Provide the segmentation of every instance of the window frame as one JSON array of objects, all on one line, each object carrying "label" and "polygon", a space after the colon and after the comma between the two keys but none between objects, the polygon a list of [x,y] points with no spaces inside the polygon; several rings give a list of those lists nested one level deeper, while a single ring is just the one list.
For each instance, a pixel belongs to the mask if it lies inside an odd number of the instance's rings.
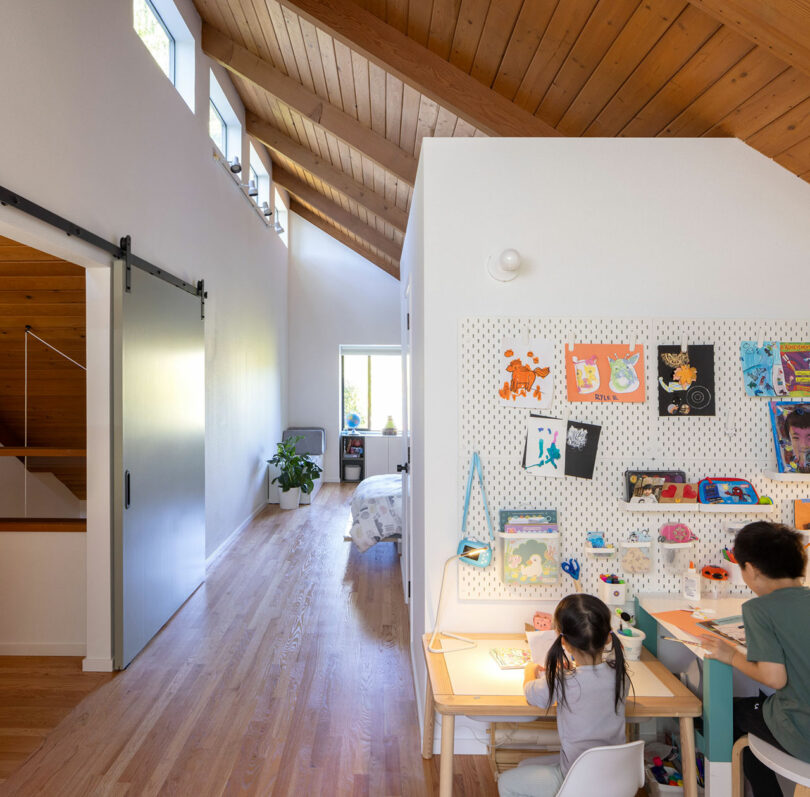
[{"label": "window frame", "polygon": [[209,137],[214,144],[214,145],[218,147],[222,153],[227,159],[228,147],[228,125],[216,104],[213,98],[209,95],[209,114],[212,109],[220,123],[222,136],[222,147],[220,147],[210,134],[210,124],[209,127]]},{"label": "window frame", "polygon": [[402,345],[393,345],[374,345],[362,346],[340,345],[339,349],[340,359],[340,425],[341,431],[345,431],[345,355],[365,356],[367,360],[367,420],[368,426],[357,427],[357,431],[371,433],[383,431],[371,428],[370,423],[372,416],[372,356],[398,356],[401,362],[402,354]]}]

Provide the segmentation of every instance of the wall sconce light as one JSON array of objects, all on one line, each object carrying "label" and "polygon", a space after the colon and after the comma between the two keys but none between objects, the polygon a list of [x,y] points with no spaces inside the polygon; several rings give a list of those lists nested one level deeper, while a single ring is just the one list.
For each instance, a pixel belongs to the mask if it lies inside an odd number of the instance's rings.
[{"label": "wall sconce light", "polygon": [[503,250],[497,257],[490,257],[487,262],[487,271],[492,278],[501,282],[510,281],[518,275],[521,265],[521,257],[518,251],[512,248]]},{"label": "wall sconce light", "polygon": [[258,196],[258,189],[255,180],[251,179],[248,184],[247,189],[248,187],[248,196],[253,197]]},{"label": "wall sconce light", "polygon": [[273,212],[269,206],[267,201],[262,203],[261,209],[265,217],[269,217],[272,216]]},{"label": "wall sconce light", "polygon": [[229,162],[229,168],[232,173],[237,174],[241,172],[242,167],[237,156],[233,156],[235,157]]},{"label": "wall sconce light", "polygon": [[278,220],[277,219],[274,225],[274,229],[276,233],[281,234],[284,232],[284,229]]}]

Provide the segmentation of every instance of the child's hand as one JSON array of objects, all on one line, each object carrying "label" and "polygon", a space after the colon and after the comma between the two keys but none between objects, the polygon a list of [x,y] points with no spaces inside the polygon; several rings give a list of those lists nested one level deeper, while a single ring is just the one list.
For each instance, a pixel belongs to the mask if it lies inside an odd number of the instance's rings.
[{"label": "child's hand", "polygon": [[731,665],[734,655],[737,651],[735,647],[717,637],[716,635],[704,634],[701,637],[701,645],[712,657],[724,663]]},{"label": "child's hand", "polygon": [[531,680],[539,679],[544,671],[544,666],[531,662],[524,666],[524,683]]}]

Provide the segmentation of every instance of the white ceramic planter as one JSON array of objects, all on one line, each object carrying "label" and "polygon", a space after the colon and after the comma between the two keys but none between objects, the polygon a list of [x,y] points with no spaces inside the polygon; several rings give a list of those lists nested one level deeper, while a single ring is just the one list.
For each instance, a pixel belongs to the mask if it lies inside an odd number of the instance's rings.
[{"label": "white ceramic planter", "polygon": [[279,494],[280,496],[280,508],[284,510],[295,509],[299,506],[300,494],[300,488],[296,487],[288,490],[287,491],[281,490]]}]

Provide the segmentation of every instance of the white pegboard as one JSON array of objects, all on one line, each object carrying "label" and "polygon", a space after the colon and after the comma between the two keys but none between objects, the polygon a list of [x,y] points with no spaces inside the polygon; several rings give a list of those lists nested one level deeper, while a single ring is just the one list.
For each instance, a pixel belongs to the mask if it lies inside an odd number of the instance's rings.
[{"label": "white pegboard", "polygon": [[[772,497],[776,509],[767,519],[792,524],[793,498],[810,497],[810,484],[770,481],[763,472],[776,469],[767,400],[745,395],[738,351],[742,340],[808,341],[810,334],[809,321],[778,321],[672,319],[462,318],[459,327],[459,400],[458,529],[472,451],[481,456],[489,506],[496,524],[499,509],[557,509],[561,535],[559,547],[562,558],[577,557],[582,567],[581,583],[585,591],[596,592],[599,572],[617,572],[629,583],[629,592],[680,592],[682,573],[666,562],[658,544],[653,545],[653,568],[647,575],[624,575],[618,557],[595,560],[584,555],[585,533],[600,529],[616,547],[628,532],[647,528],[654,540],[665,522],[685,522],[700,539],[693,550],[697,566],[710,563],[721,564],[720,550],[734,538],[725,529],[726,524],[750,521],[755,517],[740,513],[627,512],[618,504],[624,493],[625,469],[682,469],[691,482],[707,476],[745,478],[752,482],[759,494]],[[501,339],[527,336],[555,341],[553,406],[542,413],[601,425],[602,429],[593,480],[536,477],[521,467],[528,410],[500,405],[498,398]],[[567,402],[564,349],[570,339],[577,343],[633,343],[645,346],[646,401],[642,403]],[[714,344],[716,416],[658,417],[656,346],[679,344],[684,335],[688,344]],[[556,600],[572,591],[571,578],[561,573],[558,585],[505,585],[501,579],[501,564],[497,549],[492,565],[485,569],[459,565],[459,599]],[[485,539],[487,532],[479,490],[472,492],[467,535]],[[729,595],[745,591],[726,583],[721,588]]]}]

